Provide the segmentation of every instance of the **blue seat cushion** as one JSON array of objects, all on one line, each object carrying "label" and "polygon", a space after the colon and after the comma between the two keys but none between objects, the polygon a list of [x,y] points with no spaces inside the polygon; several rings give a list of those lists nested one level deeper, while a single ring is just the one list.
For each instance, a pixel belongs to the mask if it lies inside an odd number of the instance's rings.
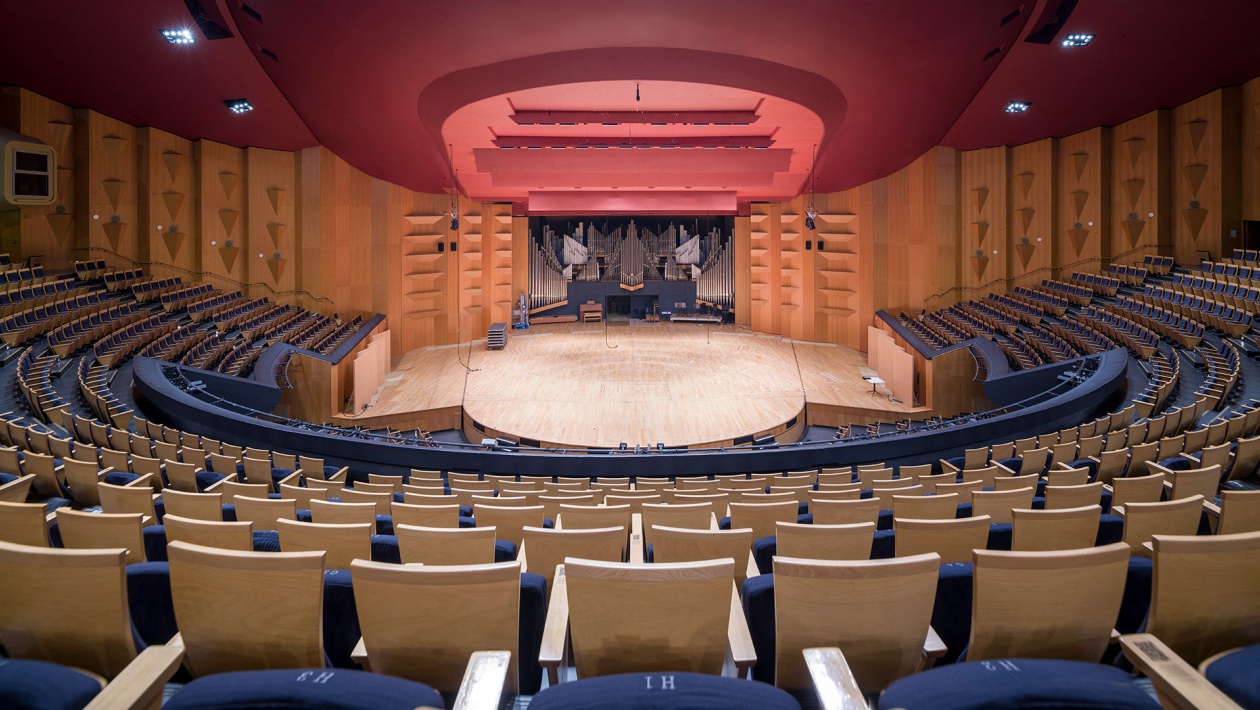
[{"label": "blue seat cushion", "polygon": [[539,691],[543,673],[538,661],[547,610],[547,596],[546,579],[541,575],[527,572],[521,574],[520,587],[518,647],[519,659],[518,668],[519,692],[524,695],[533,695]]},{"label": "blue seat cushion", "polygon": [[140,478],[140,476],[136,474],[128,472],[119,472],[115,471],[105,475],[102,480],[106,483],[119,486],[125,486]]},{"label": "blue seat cushion", "polygon": [[18,476],[6,473],[0,473],[0,485],[4,485],[12,482],[13,481],[17,480]]},{"label": "blue seat cushion", "polygon": [[208,487],[227,477],[226,476],[212,471],[201,471],[196,474],[196,484],[199,492],[205,492]]},{"label": "blue seat cushion", "polygon": [[880,697],[880,707],[914,710],[1006,710],[1012,708],[1053,708],[1060,710],[1158,710],[1160,704],[1134,684],[1129,674],[1112,666],[1076,661],[1030,659],[1007,659],[960,663],[937,668],[900,679],[888,687]]},{"label": "blue seat cushion", "polygon": [[143,563],[129,564],[126,569],[126,579],[129,609],[135,633],[145,645],[165,644],[178,632],[173,603],[169,572],[169,563],[162,561],[149,561]]},{"label": "blue seat cushion", "polygon": [[1204,670],[1205,677],[1238,704],[1248,710],[1260,710],[1260,674],[1256,674],[1256,668],[1260,666],[1260,645],[1254,645],[1220,657],[1210,663]]},{"label": "blue seat cushion", "polygon": [[774,683],[776,664],[775,654],[776,634],[774,580],[774,574],[763,574],[744,580],[742,591],[742,608],[749,627],[750,634],[758,661],[751,671],[754,680],[770,683]]},{"label": "blue seat cushion", "polygon": [[547,688],[535,696],[530,704],[531,710],[586,710],[592,708],[607,710],[686,710],[718,709],[799,710],[800,704],[787,692],[762,682],[683,672],[654,672],[621,674],[584,679]]},{"label": "blue seat cushion", "polygon": [[199,678],[188,684],[163,706],[170,710],[227,710],[295,708],[329,710],[389,709],[410,710],[419,706],[444,707],[442,696],[431,687],[414,681],[361,671],[338,669],[293,669],[221,673]]},{"label": "blue seat cushion", "polygon": [[94,678],[71,668],[43,661],[0,658],[0,706],[9,710],[82,710],[101,690],[100,682]]}]

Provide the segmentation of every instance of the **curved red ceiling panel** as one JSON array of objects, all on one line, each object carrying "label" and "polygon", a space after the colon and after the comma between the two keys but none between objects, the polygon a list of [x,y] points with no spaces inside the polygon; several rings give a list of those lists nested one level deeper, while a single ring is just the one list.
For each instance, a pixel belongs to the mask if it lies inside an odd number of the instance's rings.
[{"label": "curved red ceiling panel", "polygon": [[[322,144],[365,172],[416,190],[443,191],[447,173],[441,121],[466,104],[497,93],[467,80],[519,87],[564,83],[566,75],[586,75],[582,65],[547,69],[547,76],[528,75],[556,57],[600,58],[605,76],[642,80],[652,57],[725,57],[713,66],[676,61],[655,78],[678,81],[698,72],[711,72],[704,82],[782,96],[790,91],[810,95],[791,100],[818,112],[826,133],[818,157],[817,186],[822,192],[848,188],[896,171],[938,143],[960,148],[1016,144],[1118,122],[1260,75],[1253,34],[1260,25],[1260,2],[1232,0],[1081,0],[1062,32],[1096,33],[1093,45],[1077,50],[1021,42],[1026,23],[1039,15],[1047,0],[901,0],[889,2],[722,0],[587,0],[583,2],[483,0],[473,3],[433,3],[410,0],[243,0],[202,0],[218,9],[239,36],[182,47],[167,45],[158,34],[160,27],[191,24],[181,0],[111,0],[107,2],[48,2],[0,0],[0,82],[19,85],[72,106],[86,106],[133,124],[155,126],[189,138],[288,150]],[[753,67],[768,65],[815,78],[812,83],[786,79],[756,88]],[[258,109],[239,116],[225,110],[223,99],[248,97]],[[1001,111],[1010,99],[1032,101],[1032,111],[1015,117]],[[509,75],[486,78],[485,67],[508,68]]]},{"label": "curved red ceiling panel", "polygon": [[[137,126],[153,126],[190,139],[205,138],[237,146],[257,146],[291,151],[316,145],[317,140],[271,80],[249,46],[238,36],[208,42],[194,27],[195,43],[185,46],[167,44],[158,31],[163,28],[194,26],[182,0],[111,0],[100,2],[67,2],[1,0],[0,11],[0,83],[20,86],[73,107],[85,107]],[[256,107],[251,113],[232,114],[222,102],[245,97]]]}]

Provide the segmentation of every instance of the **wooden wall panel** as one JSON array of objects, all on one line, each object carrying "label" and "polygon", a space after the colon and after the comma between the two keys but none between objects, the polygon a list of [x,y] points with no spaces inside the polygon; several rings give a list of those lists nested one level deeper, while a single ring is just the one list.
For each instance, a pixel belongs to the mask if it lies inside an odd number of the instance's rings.
[{"label": "wooden wall panel", "polygon": [[249,266],[251,251],[250,235],[247,224],[244,150],[206,140],[195,143],[194,152],[198,178],[196,188],[198,196],[196,233],[200,236],[200,260],[206,280],[228,291],[238,290],[249,291],[241,286],[250,280]]},{"label": "wooden wall panel", "polygon": [[[806,255],[807,260],[812,259],[813,277],[813,339],[821,342],[850,343],[858,329],[860,298],[858,248],[860,237],[857,232],[859,225],[855,209],[849,202],[857,202],[857,190],[814,196],[814,204],[819,214],[813,234],[813,256]],[[739,285],[736,281],[737,297]]]},{"label": "wooden wall panel", "polygon": [[1111,254],[1128,254],[1126,261],[1139,260],[1146,254],[1173,254],[1173,222],[1171,208],[1170,137],[1171,115],[1166,111],[1155,111],[1111,128],[1111,175],[1112,197],[1111,232],[1112,237]]},{"label": "wooden wall panel", "polygon": [[1174,215],[1174,235],[1177,261],[1195,264],[1206,252],[1215,258],[1219,256],[1227,241],[1229,229],[1237,229],[1240,216],[1239,134],[1238,105],[1240,101],[1240,89],[1233,87],[1216,91],[1172,109],[1172,196]]},{"label": "wooden wall panel", "polygon": [[964,152],[962,156],[963,236],[961,240],[964,254],[961,284],[971,290],[963,293],[961,298],[978,298],[989,292],[1005,290],[1004,279],[1008,278],[1006,251],[1010,233],[1010,206],[1007,190],[1009,150],[1005,146]]},{"label": "wooden wall panel", "polygon": [[[778,250],[779,254],[780,332],[784,337],[795,339],[807,339],[805,331],[805,311],[812,305],[813,293],[807,293],[805,281],[805,236],[808,232],[804,221],[807,196],[801,196],[790,202],[779,204],[778,228],[779,232]],[[809,331],[813,331],[812,322]]]},{"label": "wooden wall panel", "polygon": [[754,203],[751,209],[749,238],[750,248],[750,297],[749,324],[753,331],[778,334],[777,304],[781,301],[777,290],[778,270],[778,207],[769,203]]},{"label": "wooden wall panel", "polygon": [[734,222],[732,244],[734,255],[735,321],[737,325],[751,326],[754,306],[752,296],[752,255],[751,251],[752,239],[751,235],[753,218],[746,216],[736,216]]},{"label": "wooden wall panel", "polygon": [[36,255],[47,268],[68,268],[75,258],[73,251],[75,226],[85,216],[76,213],[75,184],[76,155],[74,110],[69,107],[23,89],[5,86],[0,91],[0,102],[6,115],[3,121],[18,132],[49,144],[57,151],[58,193],[55,205],[0,212],[0,251],[9,253],[14,262]]},{"label": "wooden wall panel", "polygon": [[1112,155],[1110,147],[1110,128],[1096,128],[1058,140],[1056,164],[1057,171],[1054,195],[1057,223],[1052,229],[1048,239],[1057,273],[1066,278],[1073,270],[1094,271],[1098,265],[1089,261],[1112,255],[1111,187],[1110,174]]},{"label": "wooden wall panel", "polygon": [[249,148],[244,151],[245,178],[244,183],[245,217],[250,248],[247,259],[250,281],[259,284],[250,290],[257,296],[266,296],[277,302],[294,304],[295,271],[292,266],[295,255],[295,206],[296,171],[295,154],[291,152]]},{"label": "wooden wall panel", "polygon": [[998,249],[1005,255],[1005,265],[1012,284],[1037,283],[1051,275],[1050,268],[1054,263],[1053,235],[1059,234],[1059,220],[1054,205],[1058,180],[1057,141],[1046,139],[1040,141],[1010,148],[1009,183],[1007,189],[1010,201],[1010,228],[1006,244]]},{"label": "wooden wall panel", "polygon": [[1239,111],[1241,120],[1240,158],[1241,204],[1242,219],[1251,220],[1260,220],[1260,77],[1249,82],[1242,87]]},{"label": "wooden wall panel", "polygon": [[199,238],[196,228],[197,183],[192,162],[193,142],[160,130],[146,127],[137,129],[139,214],[137,231],[141,238],[141,251],[145,254],[146,272],[159,277],[179,276],[186,281],[193,281],[195,272],[200,271],[196,246]]},{"label": "wooden wall panel", "polygon": [[74,175],[76,202],[84,205],[85,219],[74,221],[76,258],[104,258],[110,266],[125,268],[145,260],[137,230],[139,225],[136,129],[130,125],[87,109],[75,109],[74,137],[76,170]]}]

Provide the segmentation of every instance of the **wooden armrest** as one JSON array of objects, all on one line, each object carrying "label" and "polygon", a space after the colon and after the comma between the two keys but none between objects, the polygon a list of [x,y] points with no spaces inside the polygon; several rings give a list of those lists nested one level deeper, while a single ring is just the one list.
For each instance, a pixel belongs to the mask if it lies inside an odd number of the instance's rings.
[{"label": "wooden armrest", "polygon": [[338,471],[331,475],[325,476],[325,480],[332,482],[345,482],[348,471],[348,465],[339,469]]},{"label": "wooden armrest", "polygon": [[501,703],[511,658],[510,651],[478,651],[471,655],[456,698],[451,710],[477,710],[497,708]]},{"label": "wooden armrest", "polygon": [[1101,463],[1100,458],[1101,457],[1093,456],[1088,456],[1087,459],[1094,462],[1095,464],[1099,464]]},{"label": "wooden armrest", "polygon": [[160,706],[165,684],[179,668],[184,656],[185,648],[180,635],[176,634],[167,644],[149,646],[122,670],[87,706],[87,710],[116,710],[120,709],[135,710]]},{"label": "wooden armrest", "polygon": [[1197,464],[1201,464],[1201,458],[1200,460],[1201,453],[1197,453],[1185,452],[1184,451],[1179,454],[1180,457],[1188,459],[1193,461]]},{"label": "wooden armrest", "polygon": [[279,483],[275,488],[275,492],[279,491],[278,485],[290,485],[290,486],[299,487],[301,483],[302,473],[301,469],[297,469],[291,474],[280,480]]},{"label": "wooden armrest", "polygon": [[539,663],[547,671],[549,685],[554,685],[559,683],[558,671],[563,660],[568,632],[569,614],[567,594],[567,586],[564,565],[559,563],[554,577],[539,655]]},{"label": "wooden armrest", "polygon": [[361,635],[359,639],[351,653],[351,660],[362,666],[364,670],[370,670],[370,663],[364,639]]},{"label": "wooden armrest", "polygon": [[1123,504],[1118,506],[1114,505],[1110,509],[1109,513],[1118,517],[1122,519],[1125,517],[1125,512]]},{"label": "wooden armrest", "polygon": [[[138,478],[126,484],[125,487],[136,487],[134,488],[152,487],[151,481],[153,477],[153,473],[147,473],[142,475]],[[158,497],[155,493],[154,500]]]},{"label": "wooden armrest", "polygon": [[996,466],[1008,472],[1012,476],[1016,475],[1014,470],[999,462],[1000,461],[991,461],[991,466]]},{"label": "wooden armrest", "polygon": [[114,472],[116,470],[112,467],[108,467],[104,469],[98,469],[97,476],[98,482],[103,481],[104,477],[109,474]]},{"label": "wooden armrest", "polygon": [[755,664],[757,659],[750,632],[743,611],[738,590],[733,583],[730,616],[728,624],[728,646],[732,660],[738,672],[742,676],[748,673]]},{"label": "wooden armrest", "polygon": [[231,473],[224,478],[206,487],[205,493],[214,492],[217,488],[221,487],[224,482],[237,482],[238,477],[238,473]]},{"label": "wooden armrest", "polygon": [[710,531],[716,531],[720,529],[719,524],[718,518],[716,514],[711,514]]},{"label": "wooden armrest", "polygon": [[963,469],[953,464],[948,462],[944,459],[938,459],[941,466],[942,472],[946,473],[951,472],[957,472]]},{"label": "wooden armrest", "polygon": [[522,574],[528,571],[527,566],[526,541],[523,541],[518,551],[517,561],[520,563]]},{"label": "wooden armrest", "polygon": [[645,547],[644,542],[642,515],[641,513],[633,513],[632,518],[629,542],[629,562],[641,564],[644,562],[644,551]]},{"label": "wooden armrest", "polygon": [[760,575],[760,572],[754,556],[750,549],[748,556],[746,566],[746,577],[749,578],[755,577]]},{"label": "wooden armrest", "polygon": [[1218,529],[1221,511],[1221,508],[1213,502],[1205,501],[1203,503],[1204,512],[1208,515],[1210,525],[1214,534]]},{"label": "wooden armrest", "polygon": [[948,650],[947,646],[931,626],[929,627],[923,648],[923,652],[925,661],[925,669],[933,667],[936,661],[943,657]]},{"label": "wooden armrest", "polygon": [[1222,709],[1239,707],[1184,660],[1152,634],[1131,634],[1120,637],[1120,643],[1126,656],[1136,668],[1151,680],[1161,698],[1172,703],[1174,708]]},{"label": "wooden armrest", "polygon": [[820,710],[866,710],[867,706],[865,699],[841,651],[834,648],[808,648],[803,650],[804,658],[818,697]]}]

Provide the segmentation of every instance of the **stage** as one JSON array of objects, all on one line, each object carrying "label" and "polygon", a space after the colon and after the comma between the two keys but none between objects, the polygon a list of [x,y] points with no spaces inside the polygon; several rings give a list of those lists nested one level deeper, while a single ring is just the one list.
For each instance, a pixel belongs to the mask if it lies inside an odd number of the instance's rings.
[{"label": "stage", "polygon": [[755,333],[738,326],[626,321],[603,324],[551,324],[511,332],[506,350],[488,351],[483,341],[408,352],[388,376],[367,410],[356,417],[335,416],[336,424],[434,430],[460,427],[471,441],[500,436],[529,445],[569,447],[668,446],[730,445],[750,442],[754,436],[774,435],[780,443],[799,439],[807,423],[821,425],[925,417],[929,411],[889,400],[883,389],[873,395],[857,369],[866,365],[865,354],[847,347],[794,341]]}]

